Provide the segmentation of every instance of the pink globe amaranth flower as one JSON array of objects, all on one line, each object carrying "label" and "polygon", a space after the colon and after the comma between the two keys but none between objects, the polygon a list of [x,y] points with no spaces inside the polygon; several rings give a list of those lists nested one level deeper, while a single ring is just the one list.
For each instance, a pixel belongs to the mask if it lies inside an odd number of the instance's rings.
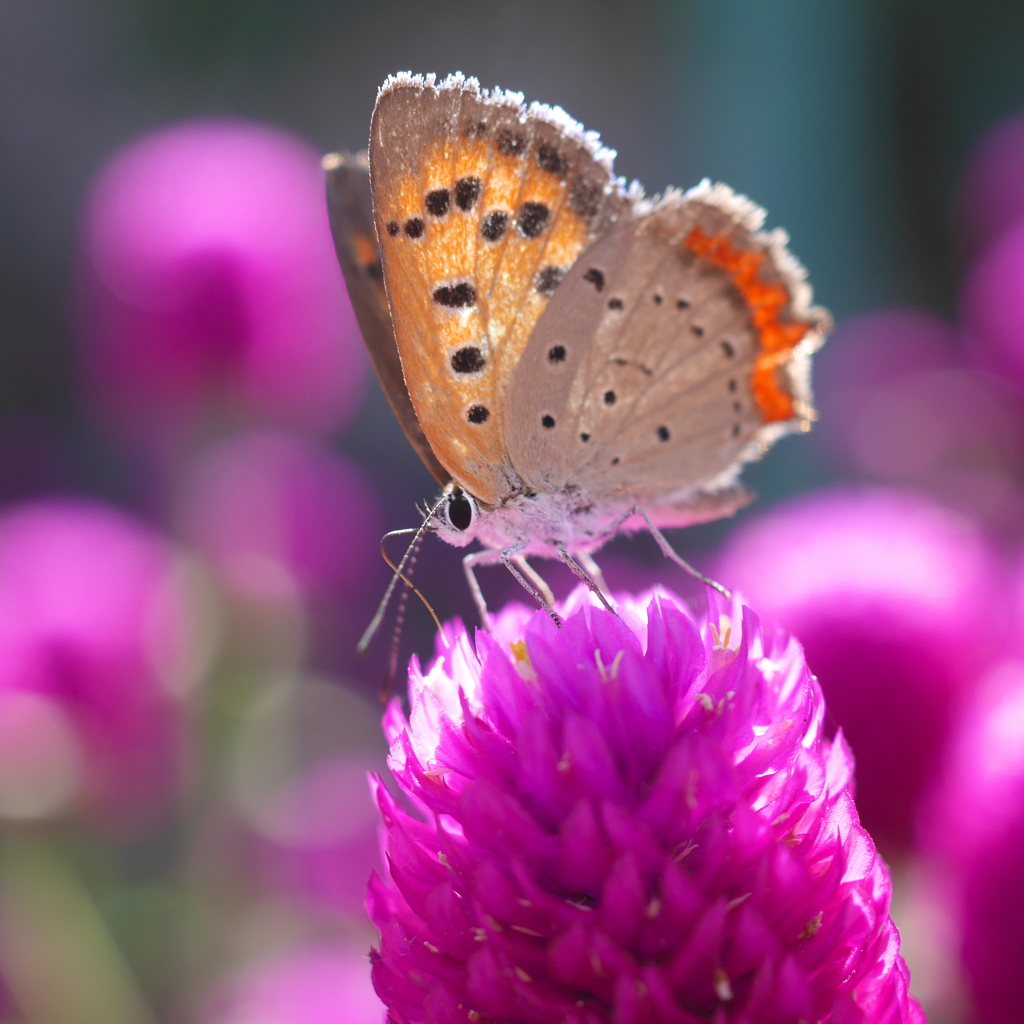
[{"label": "pink globe amaranth flower", "polygon": [[338,757],[314,766],[269,800],[255,826],[257,830],[250,855],[256,863],[265,888],[299,898],[306,906],[358,916],[362,913],[367,875],[380,863],[377,816],[365,786],[366,774],[376,758],[355,752],[347,757]]},{"label": "pink globe amaranth flower", "polygon": [[809,664],[825,691],[831,721],[842,728],[857,758],[856,787],[858,808],[867,828],[889,856],[903,854],[912,842],[914,807],[938,767],[959,699],[984,669],[1000,640],[1000,617],[994,597],[1000,580],[994,557],[980,533],[969,521],[915,494],[879,489],[837,488],[795,500],[743,525],[729,539],[717,566],[718,578],[801,639]]},{"label": "pink globe amaranth flower", "polygon": [[968,256],[974,256],[1009,227],[1024,219],[1024,115],[1018,114],[999,123],[985,133],[974,149],[964,174],[961,190],[959,218],[964,247]]},{"label": "pink globe amaranth flower", "polygon": [[178,556],[163,538],[116,510],[92,501],[55,500],[12,507],[0,516],[0,717],[6,745],[4,757],[7,780],[19,769],[7,763],[18,749],[13,732],[20,730],[35,751],[52,750],[48,763],[30,771],[42,811],[54,803],[61,786],[78,797],[80,806],[103,822],[131,828],[154,819],[178,790],[182,766],[183,717],[182,688],[188,685],[196,645],[190,601]]},{"label": "pink globe amaranth flower", "polygon": [[384,563],[376,552],[381,532],[378,503],[373,486],[359,466],[316,439],[296,433],[264,430],[244,432],[212,446],[192,461],[177,487],[178,519],[181,535],[210,562],[230,593],[251,607],[296,611],[311,627],[307,638],[313,644],[316,664],[349,668],[366,612],[366,595],[385,587]]},{"label": "pink globe amaranth flower", "polygon": [[395,1024],[489,1021],[560,1024],[843,1021],[921,1021],[888,912],[890,878],[857,818],[849,786],[852,762],[841,737],[829,742],[822,735],[823,700],[796,641],[781,633],[765,634],[753,612],[708,596],[710,616],[694,616],[679,599],[663,591],[647,599],[621,598],[619,619],[575,593],[559,630],[545,614],[511,606],[473,643],[460,624],[447,627],[437,658],[424,673],[412,663],[408,722],[393,704],[385,718],[393,771],[412,813],[377,785],[386,834],[389,875],[371,880],[369,906],[382,938],[374,959],[374,982]]},{"label": "pink globe amaranth flower", "polygon": [[372,989],[365,952],[356,945],[315,945],[292,950],[251,968],[209,995],[199,1017],[200,1024],[354,1024],[384,1024],[384,1008]]},{"label": "pink globe amaranth flower", "polygon": [[968,362],[953,325],[932,314],[908,307],[875,310],[843,322],[815,367],[815,392],[824,415],[814,437],[831,465],[838,462],[858,476],[900,486],[913,486],[1016,540],[1024,513],[1024,488],[1018,483],[1024,404],[1013,386]]},{"label": "pink globe amaranth flower", "polygon": [[99,174],[87,199],[82,226],[81,334],[85,367],[94,407],[100,416],[146,440],[187,429],[197,416],[215,420],[225,416],[322,431],[348,421],[363,396],[366,360],[334,254],[325,207],[323,177],[317,154],[302,141],[278,129],[243,121],[190,121],[156,132],[125,147]]},{"label": "pink globe amaranth flower", "polygon": [[377,564],[376,546],[381,533],[376,497],[364,473],[348,459],[319,442],[299,434],[265,430],[239,434],[210,447],[193,462],[178,491],[182,532],[210,561],[233,589],[254,596],[273,596],[274,587],[283,586],[309,597],[363,590],[366,573]]},{"label": "pink globe amaranth flower", "polygon": [[972,265],[964,282],[960,304],[964,330],[975,354],[981,362],[1001,372],[1010,374],[1018,386],[1024,386],[1024,220],[1002,233]]},{"label": "pink globe amaranth flower", "polygon": [[1024,662],[1008,662],[995,670],[963,713],[942,777],[922,817],[922,845],[948,872],[946,896],[953,902],[959,927],[961,959],[977,1024],[1018,1024],[1024,999],[1024,872],[1020,869],[1024,859]]},{"label": "pink globe amaranth flower", "polygon": [[362,918],[366,879],[381,862],[378,835],[379,816],[365,782],[369,772],[380,772],[385,766],[386,748],[378,729],[380,702],[364,700],[338,680],[307,677],[284,679],[266,688],[240,719],[230,751],[227,791],[236,824],[236,853],[224,857],[231,866],[240,858],[251,867],[263,891],[299,904],[301,909],[334,918],[339,913]]}]

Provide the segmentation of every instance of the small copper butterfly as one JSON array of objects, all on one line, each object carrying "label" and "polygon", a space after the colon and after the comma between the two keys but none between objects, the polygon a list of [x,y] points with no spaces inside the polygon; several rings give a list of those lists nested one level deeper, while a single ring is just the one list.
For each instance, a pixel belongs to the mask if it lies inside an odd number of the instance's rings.
[{"label": "small copper butterfly", "polygon": [[484,622],[486,610],[473,567],[502,561],[553,616],[550,592],[526,560],[531,555],[559,558],[607,602],[604,585],[591,554],[617,531],[647,527],[668,556],[688,569],[660,531],[729,515],[751,499],[737,473],[783,434],[807,429],[814,417],[809,384],[810,358],[831,324],[827,311],[811,305],[811,290],[782,230],[763,232],[764,210],[722,184],[703,182],[685,193],[672,188],[653,200],[612,173],[613,153],[559,108],[525,103],[521,94],[484,89],[460,73],[443,80],[402,73],[383,83],[373,112],[368,155],[325,157],[332,228],[354,308],[383,388],[408,437],[444,490],[424,525],[453,545],[482,544],[463,561]]}]

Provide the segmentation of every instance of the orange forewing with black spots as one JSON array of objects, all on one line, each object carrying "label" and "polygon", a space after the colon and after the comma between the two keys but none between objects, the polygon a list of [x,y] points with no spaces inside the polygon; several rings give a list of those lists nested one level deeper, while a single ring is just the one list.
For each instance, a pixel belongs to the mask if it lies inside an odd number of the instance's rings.
[{"label": "orange forewing with black spots", "polygon": [[392,317],[409,397],[436,458],[459,484],[485,504],[499,505],[518,485],[503,437],[503,403],[511,374],[554,289],[579,256],[627,208],[627,200],[585,138],[570,136],[547,108],[522,109],[520,96],[488,95],[464,84],[434,86],[421,81],[394,82],[380,94],[371,125],[370,160],[374,208]]}]

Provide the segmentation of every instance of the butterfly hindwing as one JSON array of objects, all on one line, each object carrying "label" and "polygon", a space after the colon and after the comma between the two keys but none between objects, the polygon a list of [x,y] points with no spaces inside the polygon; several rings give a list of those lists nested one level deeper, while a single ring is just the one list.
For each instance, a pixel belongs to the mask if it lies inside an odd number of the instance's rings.
[{"label": "butterfly hindwing", "polygon": [[388,400],[410,442],[434,477],[443,485],[450,477],[434,456],[418,421],[406,388],[384,287],[380,253],[374,228],[367,159],[365,154],[330,154],[324,161],[327,178],[328,209],[335,247],[354,311],[376,373]]},{"label": "butterfly hindwing", "polygon": [[725,512],[740,499],[734,485],[737,470],[783,433],[806,426],[812,413],[804,366],[826,325],[828,315],[811,306],[800,268],[784,248],[784,236],[759,232],[763,211],[721,186],[702,185],[685,195],[670,193],[641,217],[622,223],[590,249],[571,271],[539,323],[510,388],[507,433],[509,454],[526,487],[546,491],[575,484],[589,494],[659,509],[662,522],[708,517],[719,499]]},{"label": "butterfly hindwing", "polygon": [[403,75],[390,79],[381,90],[372,120],[369,156],[375,217],[395,335],[413,408],[436,458],[458,483],[484,503],[496,504],[519,485],[504,445],[508,383],[539,318],[579,255],[629,208],[629,201],[611,174],[611,155],[560,111],[535,105],[524,109],[521,95],[480,90],[475,81],[455,75],[437,86],[432,79]]}]

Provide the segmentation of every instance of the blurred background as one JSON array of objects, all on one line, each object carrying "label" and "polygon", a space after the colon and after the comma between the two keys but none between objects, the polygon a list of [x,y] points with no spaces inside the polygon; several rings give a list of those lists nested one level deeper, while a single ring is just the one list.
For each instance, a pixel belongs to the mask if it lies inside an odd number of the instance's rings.
[{"label": "blurred background", "polygon": [[[858,760],[858,805],[897,878],[895,910],[918,993],[934,1023],[1024,1021],[1024,643],[1024,7],[1010,0],[717,0],[662,0],[471,3],[406,0],[0,0],[0,1020],[7,1024],[195,1022],[210,1024],[360,1024],[382,1018],[368,981],[362,891],[378,854],[365,773],[385,770],[379,725],[390,625],[365,661],[353,649],[388,580],[376,548],[383,531],[412,525],[437,488],[406,442],[369,371],[328,236],[319,155],[364,147],[377,86],[394,70],[463,72],[566,109],[619,153],[617,171],[655,191],[712,177],[751,195],[784,227],[838,328],[815,364],[820,422],[809,437],[788,438],[745,475],[762,497],[733,520],[678,534],[681,553],[746,595],[763,616],[797,631]],[[602,562],[612,585],[692,587],[641,537],[613,542]],[[417,580],[441,616],[474,617],[455,550],[427,540]],[[433,626],[422,607],[410,605],[399,655],[431,655]],[[518,595],[503,570],[485,570],[481,582],[494,605]],[[570,577],[548,566],[556,592],[568,592]]]}]

